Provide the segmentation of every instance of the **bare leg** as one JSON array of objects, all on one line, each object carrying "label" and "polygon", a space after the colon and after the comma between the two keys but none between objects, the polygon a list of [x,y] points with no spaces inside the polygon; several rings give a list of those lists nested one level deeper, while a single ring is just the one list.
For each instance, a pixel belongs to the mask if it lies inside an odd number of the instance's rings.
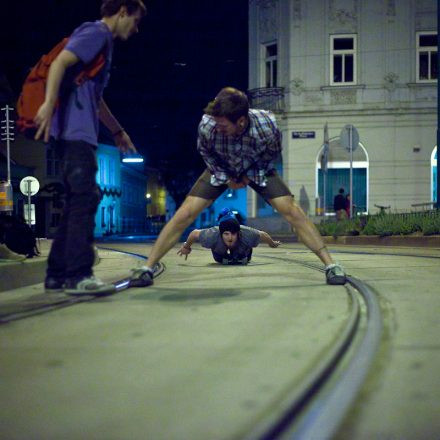
[{"label": "bare leg", "polygon": [[300,239],[309,249],[313,251],[326,266],[333,263],[333,261],[316,227],[310,219],[305,214],[301,208],[294,201],[291,196],[282,196],[269,200],[269,201],[273,208],[277,210],[290,224],[294,228]]},{"label": "bare leg", "polygon": [[148,258],[148,266],[152,268],[177,242],[184,231],[196,218],[199,214],[202,211],[212,203],[212,200],[208,200],[198,197],[192,196],[188,196],[172,218],[169,221],[162,230],[152,249]]}]

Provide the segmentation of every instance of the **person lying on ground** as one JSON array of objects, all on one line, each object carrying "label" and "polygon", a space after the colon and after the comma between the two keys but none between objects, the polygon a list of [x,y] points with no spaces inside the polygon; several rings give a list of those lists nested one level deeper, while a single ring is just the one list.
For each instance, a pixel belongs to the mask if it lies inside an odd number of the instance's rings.
[{"label": "person lying on ground", "polygon": [[241,225],[232,213],[228,213],[219,220],[219,226],[203,229],[194,229],[189,235],[186,242],[182,246],[178,252],[178,256],[185,256],[185,261],[191,252],[193,243],[198,242],[205,248],[211,249],[212,255],[215,261],[221,264],[241,264],[245,265],[250,262],[253,248],[258,246],[261,241],[276,249],[281,243],[280,241],[275,241],[268,233],[249,227]]}]

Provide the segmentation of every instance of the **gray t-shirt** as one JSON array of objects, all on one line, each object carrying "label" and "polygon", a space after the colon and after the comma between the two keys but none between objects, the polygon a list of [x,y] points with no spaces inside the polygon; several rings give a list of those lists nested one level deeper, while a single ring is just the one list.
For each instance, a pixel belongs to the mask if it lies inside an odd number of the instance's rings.
[{"label": "gray t-shirt", "polygon": [[[245,226],[241,226],[240,229],[239,237],[237,246],[230,250],[230,256],[234,259],[241,259],[247,256],[251,248],[258,246],[260,242],[260,234],[258,230]],[[228,249],[223,241],[218,227],[216,226],[210,228],[201,230],[199,238],[199,242],[203,247],[211,249],[215,253],[221,256],[228,256]]]}]

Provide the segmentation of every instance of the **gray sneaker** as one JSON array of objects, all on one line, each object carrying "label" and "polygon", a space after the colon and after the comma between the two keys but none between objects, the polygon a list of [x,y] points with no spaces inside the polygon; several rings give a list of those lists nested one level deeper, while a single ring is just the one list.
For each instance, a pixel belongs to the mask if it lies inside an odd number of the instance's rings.
[{"label": "gray sneaker", "polygon": [[341,265],[336,263],[337,264],[332,264],[328,265],[325,269],[326,276],[326,280],[327,284],[332,285],[342,285],[346,284],[346,275],[344,270]]},{"label": "gray sneaker", "polygon": [[65,289],[65,293],[72,295],[104,295],[113,293],[117,290],[114,284],[104,282],[93,276],[89,276],[91,277],[86,277],[79,280],[66,280]]},{"label": "gray sneaker", "polygon": [[147,287],[153,284],[153,272],[149,267],[143,266],[132,270],[131,281],[130,279],[129,287]]}]

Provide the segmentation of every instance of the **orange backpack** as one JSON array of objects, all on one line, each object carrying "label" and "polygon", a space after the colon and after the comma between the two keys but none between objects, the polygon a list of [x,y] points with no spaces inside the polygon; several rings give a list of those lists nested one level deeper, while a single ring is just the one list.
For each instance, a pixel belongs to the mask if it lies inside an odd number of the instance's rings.
[{"label": "orange backpack", "polygon": [[[32,136],[37,128],[34,122],[35,115],[45,99],[45,93],[46,83],[50,65],[64,48],[68,41],[68,38],[63,38],[48,54],[43,55],[27,76],[24,82],[17,104],[17,111],[18,115],[17,124],[18,130],[24,134]],[[96,76],[101,70],[105,63],[105,58],[102,51],[76,76],[74,81],[76,85],[80,85],[87,80]]]}]

